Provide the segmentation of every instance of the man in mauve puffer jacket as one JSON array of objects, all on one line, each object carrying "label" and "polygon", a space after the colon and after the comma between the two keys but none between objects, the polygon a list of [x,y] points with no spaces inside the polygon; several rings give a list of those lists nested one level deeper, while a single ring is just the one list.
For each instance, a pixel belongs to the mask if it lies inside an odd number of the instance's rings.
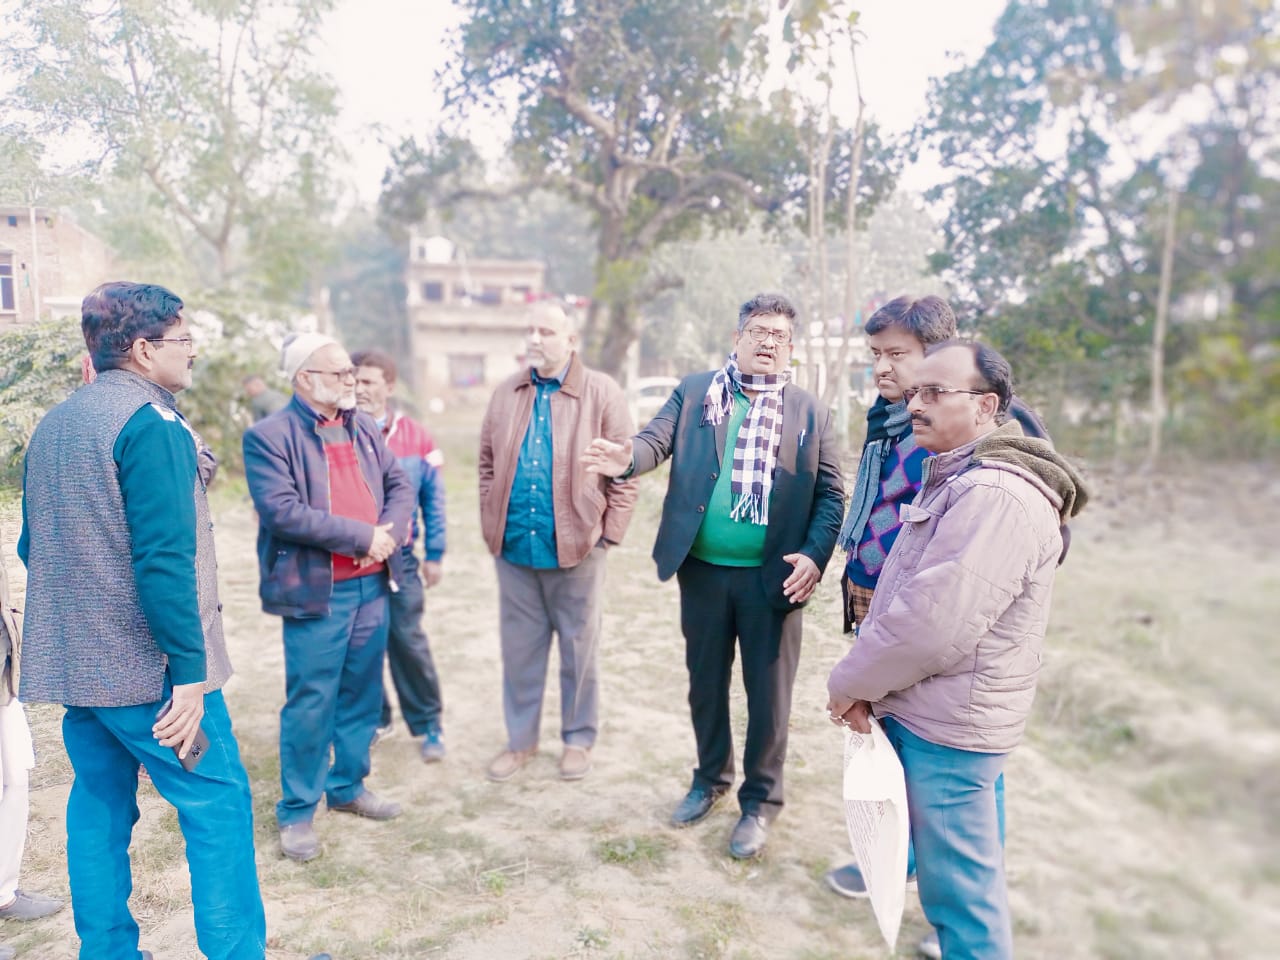
[{"label": "man in mauve puffer jacket", "polygon": [[880,574],[871,605],[854,646],[829,676],[831,718],[867,733],[868,711],[880,719],[903,764],[921,904],[929,921],[937,929],[943,958],[1012,958],[1012,933],[994,789],[1007,755],[1020,741],[1033,702],[1054,577],[1062,548],[1061,526],[1083,507],[1087,495],[1077,472],[1043,440],[1026,436],[1016,421],[1005,422],[1013,387],[1009,364],[983,344],[949,341],[930,347],[912,388],[905,390],[915,440],[935,455],[927,460],[920,494],[901,510],[902,528]]}]

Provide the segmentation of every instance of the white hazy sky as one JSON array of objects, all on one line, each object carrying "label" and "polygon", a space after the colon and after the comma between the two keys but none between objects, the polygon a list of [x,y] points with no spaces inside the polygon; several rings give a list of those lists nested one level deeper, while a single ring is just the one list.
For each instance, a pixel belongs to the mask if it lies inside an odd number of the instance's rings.
[{"label": "white hazy sky", "polygon": [[[409,134],[422,134],[436,127],[441,106],[432,78],[448,53],[443,38],[458,18],[453,6],[441,0],[347,0],[330,16],[323,55],[343,94],[343,135],[354,158],[353,187],[366,202],[376,198],[390,146]],[[948,55],[955,52],[967,60],[976,57],[991,39],[993,25],[1006,0],[862,0],[860,25],[866,36],[858,56],[867,110],[889,133],[907,129],[923,110],[929,80],[954,67]],[[905,171],[903,181],[908,188],[922,188],[933,182],[936,172],[925,163],[920,169]],[[851,105],[836,105],[852,121]]]}]

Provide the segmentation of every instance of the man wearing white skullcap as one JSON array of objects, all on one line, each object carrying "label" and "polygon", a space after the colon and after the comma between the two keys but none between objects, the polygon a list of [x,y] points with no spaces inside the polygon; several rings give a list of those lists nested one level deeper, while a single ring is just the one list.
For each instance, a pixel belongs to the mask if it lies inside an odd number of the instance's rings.
[{"label": "man wearing white skullcap", "polygon": [[286,857],[305,862],[321,852],[311,821],[323,793],[329,809],[380,820],[398,816],[401,806],[364,788],[370,767],[369,750],[380,713],[382,664],[389,626],[388,593],[400,575],[398,565],[415,505],[414,492],[371,416],[355,410],[355,370],[345,349],[328,335],[309,332],[290,335],[283,344],[280,367],[295,389],[290,404],[251,427],[244,436],[245,474],[259,517],[260,594],[265,612],[282,616],[286,672],[286,702],[281,712],[280,759],[283,797],[277,805],[281,850]]}]

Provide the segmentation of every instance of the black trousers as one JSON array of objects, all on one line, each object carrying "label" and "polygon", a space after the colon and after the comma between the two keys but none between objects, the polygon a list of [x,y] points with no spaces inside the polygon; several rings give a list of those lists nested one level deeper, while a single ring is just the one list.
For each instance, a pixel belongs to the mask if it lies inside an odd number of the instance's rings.
[{"label": "black trousers", "polygon": [[[424,736],[430,727],[439,725],[442,703],[439,681],[425,630],[422,625],[425,597],[417,560],[405,564],[406,574],[398,592],[389,593],[390,623],[387,645],[387,659],[403,717],[414,736]],[[380,726],[389,726],[392,718],[390,696],[384,685]]]},{"label": "black trousers", "polygon": [[773,819],[783,806],[783,769],[786,753],[791,700],[801,644],[802,610],[780,611],[767,602],[760,568],[716,566],[689,556],[676,573],[681,593],[681,624],[686,643],[686,662],[689,674],[689,701],[699,757],[693,778],[694,788],[726,790],[734,780],[734,756],[729,707],[729,689],[736,646],[740,650],[748,711],[746,743],[743,758],[744,781],[737,794],[742,811]]}]

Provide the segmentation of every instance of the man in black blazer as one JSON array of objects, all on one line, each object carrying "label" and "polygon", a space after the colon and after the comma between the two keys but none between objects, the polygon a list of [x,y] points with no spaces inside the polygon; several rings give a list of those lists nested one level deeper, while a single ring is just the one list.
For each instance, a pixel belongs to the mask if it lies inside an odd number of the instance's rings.
[{"label": "man in black blazer", "polygon": [[729,715],[729,687],[736,644],[741,653],[749,716],[739,799],[742,815],[730,839],[730,853],[741,860],[759,855],[783,802],[783,774],[792,691],[800,649],[802,607],[812,594],[833,549],[843,515],[843,489],[831,414],[815,396],[789,383],[794,307],[781,295],[761,293],[740,307],[733,352],[722,369],[687,376],[645,429],[622,445],[597,438],[582,456],[588,470],[619,478],[642,474],[672,458],[670,479],[653,554],[662,581],[676,574],[681,590],[681,622],[686,644],[690,705],[698,751],[692,786],[671,817],[677,827],[700,822],[732,784],[735,764]]}]

